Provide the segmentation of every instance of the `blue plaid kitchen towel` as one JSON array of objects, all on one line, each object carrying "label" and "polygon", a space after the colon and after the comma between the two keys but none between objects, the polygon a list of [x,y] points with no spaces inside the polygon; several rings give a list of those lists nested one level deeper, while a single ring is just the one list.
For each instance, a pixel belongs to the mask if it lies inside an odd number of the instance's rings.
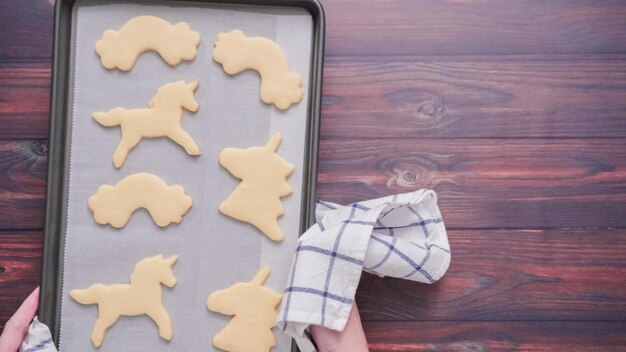
[{"label": "blue plaid kitchen towel", "polygon": [[316,351],[307,329],[311,323],[339,331],[343,330],[352,306],[362,271],[426,283],[433,283],[443,276],[449,266],[451,255],[445,227],[437,203],[437,197],[435,191],[425,189],[356,203],[345,206],[319,201],[316,207],[316,224],[306,231],[299,239],[278,317],[278,327],[294,338],[303,352]]},{"label": "blue plaid kitchen towel", "polygon": [[28,333],[25,339],[22,343],[19,352],[57,352],[56,348],[52,341],[51,333],[47,326],[39,321],[37,316],[30,324]]}]

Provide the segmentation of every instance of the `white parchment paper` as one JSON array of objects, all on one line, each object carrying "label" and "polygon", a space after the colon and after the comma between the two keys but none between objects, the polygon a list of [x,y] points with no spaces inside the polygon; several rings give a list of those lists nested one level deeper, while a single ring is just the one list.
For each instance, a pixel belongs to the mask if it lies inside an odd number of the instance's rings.
[{"label": "white parchment paper", "polygon": [[[89,351],[217,351],[210,341],[231,318],[207,311],[206,301],[209,294],[238,282],[250,280],[262,265],[270,265],[273,270],[266,285],[281,293],[284,289],[295,244],[298,236],[307,113],[310,58],[312,42],[312,18],[305,10],[199,4],[192,6],[177,4],[146,5],[97,2],[78,0],[74,15],[74,53],[70,118],[72,122],[68,217],[64,259],[60,350],[64,352]],[[252,226],[227,217],[218,212],[218,206],[239,182],[218,164],[218,155],[223,148],[263,145],[276,130],[285,135],[278,153],[297,168],[288,181],[295,192],[282,200],[286,213],[279,221],[287,238],[281,243],[273,243]],[[127,283],[135,264],[143,258],[158,254],[180,256],[173,270],[179,283],[172,289],[163,287],[164,304],[171,316],[174,332],[171,343],[159,338],[156,325],[147,317],[123,317],[109,330],[102,346],[97,350],[90,342],[91,331],[97,316],[97,305],[81,305],[69,298],[68,291],[96,284]],[[119,170],[114,168],[111,158],[120,138],[119,128],[105,128],[96,123],[90,115],[96,111],[107,111],[116,107],[145,108],[160,86],[180,79],[201,81],[196,96],[201,108],[197,113],[184,112],[183,125],[199,145],[203,155],[191,158],[178,145],[166,139],[143,140],[130,154],[124,166]],[[230,77],[211,58],[215,35],[240,27],[247,35],[268,37],[276,41],[284,50],[291,68],[303,78],[304,100],[284,112],[262,103],[259,98],[259,76],[251,71]],[[130,72],[108,71],[101,64],[93,46],[105,29],[118,29],[131,18],[138,15],[155,15],[174,23],[185,20],[202,38],[197,58],[172,69],[155,53],[144,53]],[[120,230],[96,224],[86,201],[103,184],[117,184],[123,177],[137,172],[155,173],[170,185],[181,184],[193,199],[193,206],[180,225],[158,228],[145,210],[136,212],[125,227]],[[290,340],[274,328],[279,344],[272,351],[290,351]]]}]

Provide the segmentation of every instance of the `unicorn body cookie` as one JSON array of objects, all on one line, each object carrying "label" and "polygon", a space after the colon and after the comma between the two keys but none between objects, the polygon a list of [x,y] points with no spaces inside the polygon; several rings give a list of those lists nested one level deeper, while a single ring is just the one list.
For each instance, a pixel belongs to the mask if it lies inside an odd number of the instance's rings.
[{"label": "unicorn body cookie", "polygon": [[81,304],[98,304],[98,312],[99,316],[92,331],[91,342],[97,347],[101,346],[105,337],[107,329],[118,321],[120,316],[130,316],[147,315],[157,324],[160,337],[169,341],[173,335],[170,317],[162,302],[162,291],[161,284],[171,287],[175,286],[176,279],[171,268],[178,259],[177,255],[167,258],[159,255],[144,259],[138,263],[130,277],[130,284],[119,284],[111,285],[95,284],[86,289],[75,289],[70,291],[70,295],[73,299]]},{"label": "unicorn body cookie", "polygon": [[116,108],[106,113],[100,112],[93,113],[93,117],[101,126],[111,127],[121,125],[121,140],[113,156],[114,167],[120,168],[124,163],[130,151],[138,145],[143,138],[167,137],[183,147],[189,155],[200,155],[200,150],[194,139],[182,128],[182,118],[185,109],[194,112],[198,112],[199,106],[194,93],[198,86],[198,81],[193,81],[187,85],[183,80],[172,83],[168,83],[159,88],[156,94],[149,103],[147,108],[130,110],[122,108]]},{"label": "unicorn body cookie", "polygon": [[99,224],[109,224],[117,229],[126,225],[130,217],[137,209],[146,208],[158,226],[164,227],[173,222],[179,224],[192,205],[192,199],[185,192],[181,185],[169,186],[161,179],[154,175],[146,173],[137,173],[124,178],[116,186],[106,185],[100,186],[95,194],[88,199],[89,208],[93,211],[95,221]]},{"label": "unicorn body cookie", "polygon": [[232,352],[268,352],[272,346],[276,346],[276,340],[271,329],[276,325],[276,308],[282,299],[282,295],[268,288],[263,286],[270,273],[270,268],[266,266],[261,269],[250,282],[238,283],[227,289],[214,292],[208,297],[207,304],[208,309],[221,314],[234,316],[230,322],[213,338],[213,344],[218,348]]},{"label": "unicorn body cookie", "polygon": [[106,30],[101,39],[95,44],[96,52],[100,57],[102,65],[108,69],[118,68],[123,71],[129,71],[142,53],[151,50],[156,51],[169,65],[176,66],[184,60],[193,60],[197,55],[197,48],[200,43],[200,35],[191,29],[187,23],[181,22],[173,25],[161,18],[153,16],[138,16],[131,19],[118,30]]},{"label": "unicorn body cookie", "polygon": [[242,180],[238,186],[219,207],[219,211],[226,215],[253,225],[274,241],[282,241],[284,236],[278,224],[277,218],[282,215],[284,211],[280,198],[290,194],[294,191],[285,180],[294,170],[294,166],[275,153],[282,140],[282,133],[275,133],[266,145],[261,147],[253,147],[245,149],[227,148],[220,153],[219,162],[225,168],[234,176]]},{"label": "unicorn body cookie", "polygon": [[265,104],[273,104],[281,110],[285,110],[302,99],[302,81],[299,75],[289,71],[289,67],[283,51],[275,42],[263,37],[247,37],[239,28],[227,33],[219,33],[216,38],[213,59],[222,65],[225,72],[231,75],[237,74],[247,69],[257,70],[261,78],[260,98]]}]

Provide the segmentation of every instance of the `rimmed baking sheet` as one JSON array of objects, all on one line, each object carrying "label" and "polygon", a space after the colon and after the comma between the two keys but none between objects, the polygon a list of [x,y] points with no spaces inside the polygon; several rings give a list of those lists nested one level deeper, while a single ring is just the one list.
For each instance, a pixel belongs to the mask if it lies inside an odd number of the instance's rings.
[{"label": "rimmed baking sheet", "polygon": [[[314,23],[311,13],[300,7],[268,7],[193,2],[126,3],[79,0],[74,4],[72,23],[72,49],[69,73],[68,117],[71,128],[65,144],[70,148],[69,159],[61,167],[68,166],[65,235],[62,263],[60,351],[217,351],[210,340],[231,318],[207,311],[206,299],[211,292],[251,278],[262,265],[271,265],[272,272],[266,285],[281,293],[284,288],[295,243],[301,227],[303,200],[308,199],[307,181],[311,167],[308,138],[312,124],[310,90],[319,88],[311,80]],[[218,206],[239,182],[218,164],[218,155],[223,148],[264,145],[274,132],[282,132],[285,137],[277,153],[297,167],[288,180],[295,192],[282,200],[286,213],[279,221],[286,236],[282,243],[272,242],[250,225],[228,218],[217,211]],[[84,288],[96,283],[126,283],[135,264],[143,258],[157,254],[180,255],[174,269],[178,282],[174,289],[163,288],[163,299],[172,319],[175,335],[170,343],[160,339],[155,324],[147,317],[122,318],[109,330],[103,345],[97,350],[90,342],[91,331],[97,316],[97,305],[83,306],[70,299],[67,292],[74,288]],[[191,158],[177,145],[166,139],[143,140],[130,154],[124,166],[118,170],[113,167],[111,158],[120,138],[119,128],[104,128],[94,121],[90,114],[96,111],[107,111],[115,107],[144,108],[161,85],[183,79],[201,81],[195,96],[201,107],[197,113],[184,112],[183,125],[199,145],[203,155]],[[250,70],[232,77],[224,73],[220,65],[212,61],[213,43],[216,33],[229,31],[236,28],[242,29],[247,35],[267,37],[277,42],[285,52],[291,69],[302,76],[304,91],[304,99],[284,112],[262,103],[259,98],[259,76]],[[169,184],[181,184],[193,199],[193,206],[181,224],[158,229],[146,211],[136,212],[126,226],[120,230],[96,224],[86,201],[103,184],[115,184],[124,177],[137,172],[150,172],[161,177]],[[117,29],[136,15],[155,15],[174,23],[184,20],[202,37],[197,58],[172,69],[155,53],[144,53],[130,72],[104,69],[93,47],[105,29]],[[272,351],[291,351],[291,340],[275,328],[278,344]]]}]

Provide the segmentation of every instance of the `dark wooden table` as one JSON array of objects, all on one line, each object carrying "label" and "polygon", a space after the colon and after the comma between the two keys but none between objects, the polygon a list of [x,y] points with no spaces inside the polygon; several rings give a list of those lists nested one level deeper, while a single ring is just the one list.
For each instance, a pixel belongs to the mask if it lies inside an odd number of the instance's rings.
[{"label": "dark wooden table", "polygon": [[[626,2],[605,0],[438,0],[324,0],[328,23],[317,198],[342,203],[429,187],[439,192],[441,208],[448,228],[453,257],[447,276],[433,286],[365,275],[357,295],[371,351],[473,351],[494,350],[609,351],[626,350]],[[0,5],[0,328],[39,281],[45,190],[53,6],[49,0],[1,0]]]}]

